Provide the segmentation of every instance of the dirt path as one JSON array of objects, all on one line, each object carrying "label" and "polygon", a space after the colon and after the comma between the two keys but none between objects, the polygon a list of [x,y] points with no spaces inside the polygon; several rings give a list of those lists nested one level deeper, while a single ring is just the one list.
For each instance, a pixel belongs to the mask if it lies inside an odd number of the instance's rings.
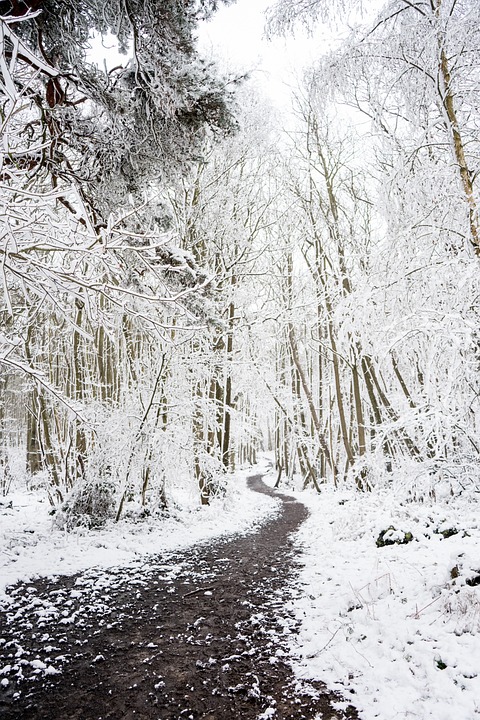
[{"label": "dirt path", "polygon": [[7,613],[0,614],[0,668],[8,666],[0,693],[0,716],[5,720],[177,720],[186,719],[231,720],[281,720],[357,718],[355,710],[335,711],[331,703],[338,700],[319,685],[301,684],[293,678],[286,655],[286,635],[296,630],[283,610],[297,571],[289,537],[308,515],[305,507],[288,496],[273,492],[256,476],[249,479],[249,486],[256,491],[274,495],[282,500],[281,514],[253,534],[217,541],[174,555],[149,557],[138,567],[91,572],[18,586],[12,593],[16,601]]}]

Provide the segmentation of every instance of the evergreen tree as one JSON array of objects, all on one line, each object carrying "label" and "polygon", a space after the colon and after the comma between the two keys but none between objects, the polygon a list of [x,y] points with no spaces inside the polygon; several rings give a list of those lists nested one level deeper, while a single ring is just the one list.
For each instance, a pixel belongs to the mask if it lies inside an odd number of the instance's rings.
[{"label": "evergreen tree", "polygon": [[[208,16],[217,3],[208,1],[152,0],[130,0],[105,3],[97,0],[82,2],[59,0],[7,0],[0,3],[0,13],[6,36],[4,55],[7,65],[15,58],[36,72],[34,85],[30,74],[24,72],[22,78],[14,78],[16,92],[33,98],[40,111],[43,153],[28,159],[30,170],[48,168],[54,185],[61,178],[69,177],[80,183],[96,226],[104,224],[110,212],[124,202],[128,194],[139,195],[149,181],[173,177],[179,165],[197,157],[206,131],[225,132],[234,127],[227,81],[216,76],[214,68],[200,58],[195,48],[194,30],[199,20]],[[94,34],[115,36],[121,53],[125,53],[125,63],[108,72],[91,61],[91,39]],[[31,56],[23,52],[23,46],[30,51]]]}]

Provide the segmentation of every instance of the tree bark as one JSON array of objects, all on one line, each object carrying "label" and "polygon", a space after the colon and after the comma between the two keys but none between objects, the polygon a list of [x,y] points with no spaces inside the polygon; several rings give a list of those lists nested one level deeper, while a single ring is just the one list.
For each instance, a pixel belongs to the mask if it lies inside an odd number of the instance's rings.
[{"label": "tree bark", "polygon": [[337,470],[329,449],[327,441],[322,430],[317,412],[313,400],[311,389],[306,379],[305,373],[299,357],[298,349],[293,325],[289,322],[288,329],[288,336],[293,360],[299,374],[303,390],[309,407],[310,413],[315,429],[320,446],[331,469],[336,474]]}]

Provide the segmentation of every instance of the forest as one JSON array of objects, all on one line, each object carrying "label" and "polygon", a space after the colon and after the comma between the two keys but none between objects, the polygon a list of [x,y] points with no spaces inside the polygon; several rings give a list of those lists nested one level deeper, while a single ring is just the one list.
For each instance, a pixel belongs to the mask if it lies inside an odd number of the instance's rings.
[{"label": "forest", "polygon": [[346,720],[472,720],[480,716],[480,585],[478,504],[480,489],[480,3],[473,0],[272,0],[263,17],[267,41],[323,37],[313,58],[288,79],[288,107],[279,108],[256,74],[204,50],[202,28],[236,7],[247,16],[255,5],[242,0],[0,0],[0,714],[8,720],[233,718],[255,720],[331,717]]},{"label": "forest", "polygon": [[[479,158],[479,8],[474,0],[388,1],[368,26],[359,22],[335,50],[323,54],[305,71],[294,93],[294,123],[287,129],[247,78],[224,73],[198,54],[195,28],[216,9],[214,0],[111,3],[52,0],[13,0],[1,3],[2,168],[1,173],[1,320],[0,489],[5,497],[16,476],[46,492],[53,509],[62,506],[68,527],[120,519],[128,507],[150,511],[168,507],[170,478],[196,489],[202,505],[222,491],[225,474],[255,459],[259,450],[273,451],[280,484],[299,472],[305,487],[350,484],[365,493],[403,479],[412,498],[478,492],[479,429],[479,231],[477,178]],[[279,1],[269,12],[267,29],[272,35],[335,20],[342,11],[340,3]],[[108,70],[92,62],[88,49],[93,33],[114,35],[125,62]]]}]

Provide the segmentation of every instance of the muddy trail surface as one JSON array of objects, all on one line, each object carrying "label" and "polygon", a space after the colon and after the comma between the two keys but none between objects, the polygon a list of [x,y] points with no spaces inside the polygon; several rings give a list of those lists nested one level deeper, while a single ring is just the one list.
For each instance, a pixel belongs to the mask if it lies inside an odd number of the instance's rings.
[{"label": "muddy trail surface", "polygon": [[339,711],[340,698],[330,693],[319,683],[303,683],[294,678],[288,662],[287,639],[296,626],[283,609],[291,595],[297,572],[290,536],[307,517],[307,509],[300,503],[265,486],[258,475],[249,479],[250,489],[277,497],[283,503],[279,514],[254,533],[222,539],[178,553],[145,558],[137,565],[107,570],[94,569],[75,576],[46,579],[16,586],[12,591],[13,604],[0,615],[0,713],[1,720],[182,720],[267,720],[334,719],[359,717],[351,706]]}]

